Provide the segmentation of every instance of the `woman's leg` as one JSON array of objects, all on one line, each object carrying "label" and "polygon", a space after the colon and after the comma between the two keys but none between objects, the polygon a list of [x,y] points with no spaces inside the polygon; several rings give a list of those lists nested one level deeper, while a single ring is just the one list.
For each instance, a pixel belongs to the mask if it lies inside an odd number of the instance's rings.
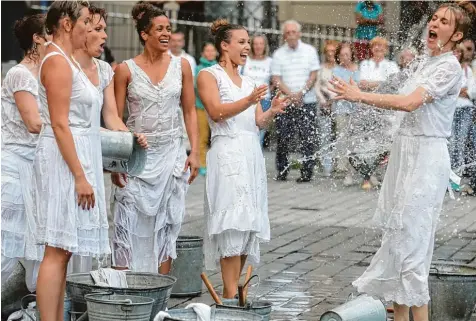
[{"label": "woman's leg", "polygon": [[412,310],[413,320],[416,321],[428,321],[429,319],[428,305],[423,305],[425,306],[419,307],[414,306],[410,309]]},{"label": "woman's leg", "polygon": [[40,267],[37,284],[37,302],[40,313],[40,317],[42,321],[57,321],[63,319],[64,295],[65,287],[66,269],[71,255],[72,254],[62,249],[46,246],[43,260]]},{"label": "woman's leg", "polygon": [[232,257],[228,257],[220,259],[221,270],[222,274],[222,278],[224,286],[223,291],[223,298],[230,299],[234,298],[237,293],[237,290],[240,276],[242,267],[244,265],[242,262],[242,256],[234,256]]},{"label": "woman's leg", "polygon": [[205,169],[206,167],[206,155],[208,147],[208,142],[210,131],[207,118],[206,111],[202,109],[197,108],[197,112],[199,131],[199,152],[200,164],[200,168]]},{"label": "woman's leg", "polygon": [[407,306],[394,303],[393,305],[394,307],[394,321],[409,321],[409,316],[410,308]]}]

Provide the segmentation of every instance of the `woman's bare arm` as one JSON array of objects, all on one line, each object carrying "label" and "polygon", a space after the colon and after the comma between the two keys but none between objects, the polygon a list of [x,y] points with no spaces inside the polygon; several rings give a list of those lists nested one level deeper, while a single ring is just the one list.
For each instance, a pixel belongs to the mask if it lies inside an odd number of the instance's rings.
[{"label": "woman's bare arm", "polygon": [[22,119],[26,127],[30,133],[34,133],[36,134],[40,132],[42,124],[38,107],[37,101],[31,93],[27,91],[19,91],[14,93],[14,97],[16,105],[18,109]]}]

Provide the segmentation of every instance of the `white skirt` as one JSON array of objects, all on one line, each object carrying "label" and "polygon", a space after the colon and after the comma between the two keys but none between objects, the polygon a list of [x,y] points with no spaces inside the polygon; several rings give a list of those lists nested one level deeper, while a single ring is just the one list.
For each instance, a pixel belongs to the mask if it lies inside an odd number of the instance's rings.
[{"label": "white skirt", "polygon": [[422,306],[429,302],[428,278],[433,252],[436,229],[449,179],[450,163],[446,139],[442,138],[397,136],[393,144],[387,170],[379,197],[378,207],[374,218],[383,229],[383,236],[381,245],[364,274],[352,284],[360,291],[393,303],[409,306]]},{"label": "white skirt", "polygon": [[266,242],[270,240],[270,227],[268,215],[267,186],[267,179],[265,161],[262,153],[258,135],[243,133],[239,133],[237,137],[217,136],[213,138],[211,147],[207,155],[207,168],[205,206],[204,210],[207,223],[207,229],[204,242],[205,266],[207,270],[214,270],[218,268],[220,259],[224,257],[248,255],[251,264],[258,264],[260,260],[259,242]]},{"label": "white skirt", "polygon": [[183,172],[186,159],[186,153],[181,137],[172,139],[165,139],[166,143],[156,143],[149,141],[146,166],[142,174],[137,177],[129,177],[126,187],[122,189],[115,187],[113,211],[114,215],[113,256],[113,266],[126,267],[134,271],[157,273],[159,266],[169,258],[176,259],[176,241],[179,235],[185,211],[185,198],[188,187],[189,172]]},{"label": "white skirt", "polygon": [[92,186],[94,191],[96,203],[95,207],[89,210],[83,209],[77,203],[77,195],[75,189],[75,180],[59,149],[51,127],[47,126],[41,131],[34,161],[34,178],[36,190],[36,209],[37,231],[36,235],[37,243],[59,248],[66,250],[76,255],[98,257],[110,254],[110,248],[108,238],[108,229],[104,187],[100,137],[98,128],[71,128],[77,154],[87,179]]}]

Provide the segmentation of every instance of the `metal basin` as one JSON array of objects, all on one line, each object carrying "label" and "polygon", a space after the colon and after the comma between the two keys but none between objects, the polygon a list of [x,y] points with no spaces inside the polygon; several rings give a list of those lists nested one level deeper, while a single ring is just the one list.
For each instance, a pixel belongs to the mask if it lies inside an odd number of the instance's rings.
[{"label": "metal basin", "polygon": [[[212,308],[210,321],[261,321],[264,319],[260,315],[248,312],[242,311],[224,310],[214,309]],[[197,316],[193,309],[175,309],[167,311],[171,318],[165,316],[164,321],[197,321]]]},{"label": "metal basin", "polygon": [[270,321],[270,316],[272,309],[272,303],[265,301],[254,301],[250,304],[248,304],[244,307],[239,307],[239,299],[222,299],[224,305],[217,305],[217,309],[224,309],[237,311],[245,311],[257,314],[262,316],[264,321]]},{"label": "metal basin", "polygon": [[68,274],[66,281],[66,290],[72,302],[72,314],[79,314],[86,311],[86,304],[85,295],[95,292],[113,292],[120,295],[129,295],[146,297],[154,299],[150,321],[153,321],[153,317],[161,311],[164,311],[169,300],[172,288],[176,281],[174,277],[151,273],[126,272],[127,281],[129,288],[100,287],[95,285],[93,280],[89,273]]},{"label": "metal basin", "polygon": [[126,295],[119,295],[111,293],[93,293],[85,295],[85,300],[87,301],[88,317],[88,321],[109,321],[113,320],[132,321],[149,321],[151,317],[152,306],[155,300],[147,297]]},{"label": "metal basin", "polygon": [[430,321],[469,321],[476,303],[476,267],[451,263],[433,263],[430,271],[429,282],[430,296],[431,300],[429,305]]},{"label": "metal basin", "polygon": [[200,275],[203,268],[203,238],[196,236],[179,236],[176,247],[177,255],[177,259],[173,261],[170,275],[176,277],[177,281],[172,290],[172,297],[189,297],[201,295],[202,289],[202,281]]}]

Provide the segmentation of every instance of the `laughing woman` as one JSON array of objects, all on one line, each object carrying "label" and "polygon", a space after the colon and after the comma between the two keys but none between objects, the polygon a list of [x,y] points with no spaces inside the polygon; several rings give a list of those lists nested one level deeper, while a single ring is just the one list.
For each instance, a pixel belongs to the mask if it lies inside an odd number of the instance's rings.
[{"label": "laughing woman", "polygon": [[402,86],[397,95],[361,92],[354,83],[348,84],[340,79],[335,79],[331,81],[338,99],[357,101],[380,108],[406,112],[391,149],[390,158],[379,199],[375,218],[383,229],[383,237],[381,246],[368,268],[360,278],[353,283],[358,290],[394,303],[395,321],[408,321],[410,307],[415,321],[428,321],[428,305],[429,299],[428,279],[434,244],[435,232],[450,174],[450,162],[446,139],[450,136],[456,101],[462,85],[462,71],[460,65],[452,51],[456,44],[461,41],[471,25],[470,15],[476,11],[471,3],[464,2],[461,6],[454,4],[444,4],[439,7],[428,24],[427,46],[429,57],[414,67],[413,74]]},{"label": "laughing woman", "polygon": [[[127,101],[129,116],[126,123],[129,128],[146,136],[149,145],[144,173],[134,177],[127,177],[126,183],[124,175],[113,174],[113,181],[118,187],[115,192],[114,208],[113,265],[117,268],[128,268],[134,271],[167,274],[170,270],[172,259],[176,258],[176,244],[185,210],[185,196],[188,186],[198,174],[198,129],[193,80],[191,69],[187,59],[168,54],[168,43],[171,33],[170,21],[163,11],[147,2],[138,2],[131,11],[140,40],[144,47],[143,53],[119,65],[116,70],[115,81],[115,95],[120,116],[122,115]],[[183,131],[179,110],[181,105],[183,109],[184,119],[192,149],[190,156],[187,158],[182,136]]]}]

